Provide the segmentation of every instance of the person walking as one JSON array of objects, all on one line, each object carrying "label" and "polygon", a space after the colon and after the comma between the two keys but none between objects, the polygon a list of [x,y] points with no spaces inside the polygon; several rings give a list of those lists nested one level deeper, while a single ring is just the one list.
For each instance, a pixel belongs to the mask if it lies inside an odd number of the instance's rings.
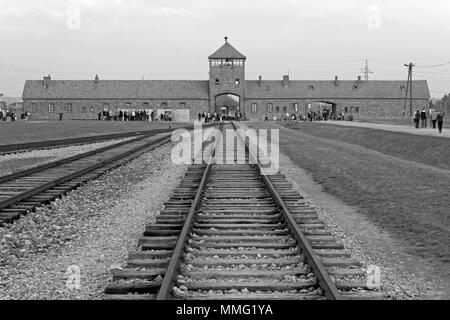
[{"label": "person walking", "polygon": [[421,118],[421,126],[422,128],[426,128],[427,126],[427,114],[425,109],[424,107],[420,114]]},{"label": "person walking", "polygon": [[430,114],[430,120],[431,122],[430,127],[432,126],[433,129],[436,129],[437,115],[438,114],[434,109],[430,109],[432,110]]},{"label": "person walking", "polygon": [[421,115],[418,109],[415,111],[414,118],[415,128],[419,128],[419,124]]},{"label": "person walking", "polygon": [[439,133],[442,133],[443,125],[443,120],[445,113],[439,112],[441,113],[438,113],[437,117],[437,121]]}]

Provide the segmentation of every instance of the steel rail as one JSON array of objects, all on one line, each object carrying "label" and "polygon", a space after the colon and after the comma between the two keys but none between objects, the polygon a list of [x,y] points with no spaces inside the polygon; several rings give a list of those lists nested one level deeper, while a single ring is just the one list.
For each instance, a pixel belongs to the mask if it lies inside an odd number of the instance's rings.
[{"label": "steel rail", "polygon": [[[59,160],[28,169],[21,171],[2,176],[0,176],[0,183],[2,183],[28,175],[32,174],[73,161],[86,157],[121,146],[126,144],[135,142],[144,139],[144,138],[162,133],[170,132],[171,130],[167,129],[163,129],[159,130],[155,130],[150,133],[142,135],[130,140],[124,141],[114,144],[90,151]],[[192,130],[192,126],[187,126],[174,129],[172,131],[179,129],[183,129]]]},{"label": "steel rail", "polygon": [[89,172],[97,169],[109,163],[116,161],[142,149],[166,140],[169,142],[171,137],[163,137],[158,139],[136,147],[125,152],[119,154],[115,156],[96,163],[85,168],[71,173],[67,175],[51,181],[35,188],[30,189],[22,193],[16,195],[5,200],[0,202],[0,209],[3,209],[25,199],[29,198],[46,190],[71,180],[79,176],[81,176]]},{"label": "steel rail", "polygon": [[[141,149],[146,148],[163,141],[167,142],[171,141],[170,137],[162,137],[131,149],[115,156],[96,163],[85,168],[85,169],[73,172],[68,175],[59,178],[11,197],[0,202],[0,210],[15,204],[18,202],[31,197],[53,187],[95,170],[109,163],[116,161],[129,155],[140,151]],[[134,139],[125,141],[98,149],[47,164],[8,175],[6,176],[0,177],[0,188],[2,183],[36,173],[88,157],[99,153],[117,148],[127,144],[137,142],[153,135],[144,135]],[[192,125],[188,128],[191,129]]]},{"label": "steel rail", "polygon": [[[266,174],[262,174],[261,175],[265,184],[269,190],[272,196],[281,210],[285,221],[288,225],[291,231],[295,237],[305,256],[307,264],[311,266],[313,274],[317,277],[320,286],[323,290],[326,297],[330,300],[339,300],[343,299],[336,286],[332,281],[328,273],[304,234],[296,222],[282,198]],[[248,143],[245,138],[237,134],[244,143],[250,155],[252,155],[256,161],[257,168],[262,172],[262,166],[256,154],[256,157],[249,147]],[[237,133],[237,128],[234,122],[231,122]]]},{"label": "steel rail", "polygon": [[[98,135],[86,137],[82,137],[62,139],[51,140],[30,142],[4,145],[0,145],[0,155],[2,155],[19,152],[24,152],[32,150],[41,149],[57,148],[67,146],[85,144],[108,140],[124,138],[145,135],[152,135],[171,131],[171,129],[155,129],[151,130],[137,131],[130,132],[110,134],[102,135]],[[179,127],[185,129],[191,126],[185,126],[183,127]]]},{"label": "steel rail", "polygon": [[[203,174],[194,199],[192,203],[179,237],[173,252],[169,265],[165,274],[159,291],[156,300],[166,300],[170,299],[170,294],[173,287],[173,283],[180,267],[182,255],[188,239],[191,230],[193,225],[195,215],[201,203],[200,203],[212,165],[210,161],[208,163]],[[219,139],[215,138],[213,149],[210,160],[214,157],[217,144]],[[220,132],[222,131],[223,125],[221,125],[219,131]]]}]

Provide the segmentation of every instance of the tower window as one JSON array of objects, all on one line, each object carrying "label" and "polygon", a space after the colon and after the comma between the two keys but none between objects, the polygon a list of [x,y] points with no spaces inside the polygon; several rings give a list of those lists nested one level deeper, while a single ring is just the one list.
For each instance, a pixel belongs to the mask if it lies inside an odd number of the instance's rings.
[{"label": "tower window", "polygon": [[219,79],[215,79],[215,85],[219,85],[220,83]]},{"label": "tower window", "polygon": [[273,111],[273,104],[272,103],[268,103],[267,106],[267,111],[268,113],[272,113]]},{"label": "tower window", "polygon": [[257,113],[258,109],[258,107],[257,103],[253,103],[252,102],[251,109],[253,113]]},{"label": "tower window", "polygon": [[239,85],[240,84],[240,80],[239,79],[235,79],[235,85]]}]

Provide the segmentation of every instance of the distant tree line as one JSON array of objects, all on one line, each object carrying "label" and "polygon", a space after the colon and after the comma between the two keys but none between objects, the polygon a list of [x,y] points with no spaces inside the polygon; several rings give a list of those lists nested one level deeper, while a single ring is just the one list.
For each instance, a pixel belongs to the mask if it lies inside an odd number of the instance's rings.
[{"label": "distant tree line", "polygon": [[433,108],[438,111],[450,111],[450,93],[446,94],[440,99],[433,101],[430,102],[430,108]]}]

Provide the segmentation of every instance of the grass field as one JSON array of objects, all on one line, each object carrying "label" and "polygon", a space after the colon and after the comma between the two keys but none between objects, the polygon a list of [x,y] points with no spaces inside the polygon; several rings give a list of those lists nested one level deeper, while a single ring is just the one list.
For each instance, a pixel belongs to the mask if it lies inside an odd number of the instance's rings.
[{"label": "grass field", "polygon": [[[450,259],[450,217],[449,213],[450,203],[450,171],[410,161],[414,154],[424,151],[414,143],[398,145],[398,136],[390,132],[382,135],[374,130],[355,128],[336,127],[328,128],[323,125],[311,125],[306,131],[304,128],[295,130],[285,128],[269,123],[252,123],[253,127],[267,127],[280,128],[280,148],[283,153],[289,156],[296,165],[308,171],[316,182],[322,185],[324,191],[336,196],[349,205],[359,208],[359,212],[370,219],[374,224],[386,230],[395,238],[404,243],[406,251],[431,263],[449,279],[450,273],[448,266]],[[427,158],[429,163],[440,163],[444,157],[439,154],[439,159]],[[385,146],[383,150],[397,156],[386,155],[372,150],[380,149]],[[435,143],[433,137],[424,137],[428,145]],[[426,157],[421,155],[416,157]]]},{"label": "grass field", "polygon": [[[109,121],[49,121],[47,122],[0,122],[0,145],[50,140],[108,134],[157,129],[162,128],[168,128],[169,122],[131,122]],[[186,123],[172,123],[174,128],[186,125]]]},{"label": "grass field", "polygon": [[402,159],[414,161],[444,169],[450,170],[450,139],[442,137],[433,137],[381,130],[377,130],[369,128],[346,127],[322,124],[318,125],[313,123],[289,123],[284,126],[298,131],[318,137],[357,145]]}]

